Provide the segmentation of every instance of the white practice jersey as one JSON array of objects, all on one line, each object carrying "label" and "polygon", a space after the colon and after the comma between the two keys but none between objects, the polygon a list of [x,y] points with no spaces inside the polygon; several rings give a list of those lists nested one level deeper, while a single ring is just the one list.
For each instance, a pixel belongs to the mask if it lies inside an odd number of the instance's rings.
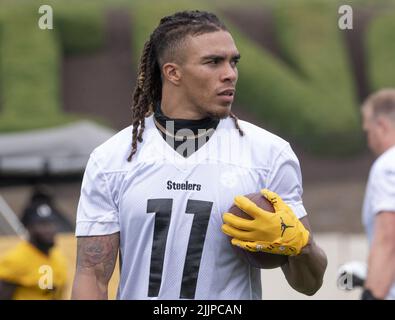
[{"label": "white practice jersey", "polygon": [[258,192],[264,187],[276,192],[288,203],[299,218],[306,215],[302,200],[302,183],[299,163],[289,144],[280,138],[248,122],[240,121],[240,125],[246,134],[242,137],[230,118],[222,120],[208,142],[186,159],[165,142],[150,116],[146,120],[143,142],[138,144],[138,150],[131,162],[126,161],[131,149],[132,128],[128,127],[100,146],[92,153],[85,172],[78,209],[76,235],[81,236],[105,235],[120,232],[121,271],[118,292],[118,299],[261,299],[260,270],[249,266],[233,249],[229,238],[221,230],[222,216],[232,205],[235,196]]},{"label": "white practice jersey", "polygon": [[[376,215],[380,212],[386,211],[395,213],[395,147],[392,147],[382,154],[374,163],[370,171],[369,177],[367,185],[363,207],[363,223],[365,227],[370,245],[371,244],[374,236],[374,224]],[[395,283],[394,283],[387,298],[390,299],[395,299]],[[395,266],[388,266],[391,267],[395,267]]]}]

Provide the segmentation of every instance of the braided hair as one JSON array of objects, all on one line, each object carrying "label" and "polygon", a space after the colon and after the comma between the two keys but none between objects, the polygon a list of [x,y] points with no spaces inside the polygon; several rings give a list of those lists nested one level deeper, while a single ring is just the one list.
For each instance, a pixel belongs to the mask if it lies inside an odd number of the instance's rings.
[{"label": "braided hair", "polygon": [[[224,30],[227,31],[225,25],[211,12],[197,11],[188,11],[178,12],[170,16],[163,17],[158,26],[151,34],[149,40],[145,43],[139,66],[137,78],[137,82],[133,96],[132,113],[132,149],[128,159],[129,162],[137,151],[137,142],[142,142],[142,137],[145,127],[145,118],[153,113],[154,106],[161,102],[162,88],[162,83],[160,67],[166,57],[174,56],[182,40],[188,35],[197,35]],[[234,120],[236,128],[239,130],[240,135],[244,135],[238,123],[238,118],[231,112],[230,117]]]}]

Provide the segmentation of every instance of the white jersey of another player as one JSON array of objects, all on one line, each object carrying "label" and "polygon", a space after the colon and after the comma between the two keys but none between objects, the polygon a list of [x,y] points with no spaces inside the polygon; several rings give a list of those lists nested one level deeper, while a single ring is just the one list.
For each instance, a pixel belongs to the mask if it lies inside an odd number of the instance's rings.
[{"label": "white jersey of another player", "polygon": [[[367,185],[363,207],[363,221],[367,234],[370,245],[373,239],[374,223],[374,219],[379,212],[384,211],[395,212],[395,147],[392,147],[382,154],[374,163],[370,171],[369,177]],[[395,299],[395,282],[391,288],[387,299]]]},{"label": "white jersey of another player", "polygon": [[146,127],[137,152],[131,162],[127,162],[131,144],[132,128],[128,127],[97,148],[92,154],[85,172],[78,210],[76,236],[104,235],[120,232],[120,251],[121,271],[118,298],[123,299],[261,299],[260,270],[250,266],[237,255],[231,246],[229,237],[221,232],[222,214],[232,207],[234,196],[257,192],[264,187],[276,192],[288,203],[299,218],[306,215],[302,202],[302,186],[299,162],[287,142],[268,132],[247,122],[239,121],[245,135],[241,137],[231,118],[221,120],[210,140],[186,159],[167,144],[155,126],[152,115],[146,119]]}]

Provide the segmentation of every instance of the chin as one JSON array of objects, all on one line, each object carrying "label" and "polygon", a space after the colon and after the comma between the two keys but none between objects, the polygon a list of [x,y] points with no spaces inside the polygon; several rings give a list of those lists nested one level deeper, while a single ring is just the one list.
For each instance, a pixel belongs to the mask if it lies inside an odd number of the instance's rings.
[{"label": "chin", "polygon": [[209,116],[209,117],[214,118],[220,119],[224,119],[228,117],[231,111],[231,106],[226,107],[224,106],[220,106],[212,109],[207,112]]},{"label": "chin", "polygon": [[46,247],[49,248],[53,248],[51,247],[55,246],[55,242],[54,239],[48,239],[44,240],[42,244]]}]

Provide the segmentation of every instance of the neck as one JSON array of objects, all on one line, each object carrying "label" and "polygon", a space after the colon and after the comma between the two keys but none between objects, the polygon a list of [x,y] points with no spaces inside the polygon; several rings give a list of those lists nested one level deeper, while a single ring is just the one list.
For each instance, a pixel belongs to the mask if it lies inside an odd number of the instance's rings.
[{"label": "neck", "polygon": [[168,90],[165,84],[162,91],[161,109],[163,114],[167,117],[173,119],[194,120],[198,120],[206,118],[208,116],[200,111],[193,105],[189,102],[186,102],[186,99],[178,94],[176,90]]},{"label": "neck", "polygon": [[29,242],[40,251],[46,255],[50,254],[49,253],[49,251],[51,248],[53,246],[46,243],[44,243],[33,238],[34,239],[30,239]]},{"label": "neck", "polygon": [[215,129],[219,123],[219,119],[212,118],[208,117],[202,119],[196,120],[183,119],[177,118],[177,119],[167,116],[163,111],[161,105],[157,105],[155,109],[154,117],[158,128],[164,127],[167,131],[168,126],[170,131],[173,135],[182,129],[188,129],[192,130],[195,134],[198,133],[199,129],[206,129],[206,130],[211,128]]},{"label": "neck", "polygon": [[379,151],[381,151],[379,155],[383,154],[385,152],[391,148],[395,146],[395,130],[390,134],[386,135],[385,139],[382,139],[381,150]]}]

